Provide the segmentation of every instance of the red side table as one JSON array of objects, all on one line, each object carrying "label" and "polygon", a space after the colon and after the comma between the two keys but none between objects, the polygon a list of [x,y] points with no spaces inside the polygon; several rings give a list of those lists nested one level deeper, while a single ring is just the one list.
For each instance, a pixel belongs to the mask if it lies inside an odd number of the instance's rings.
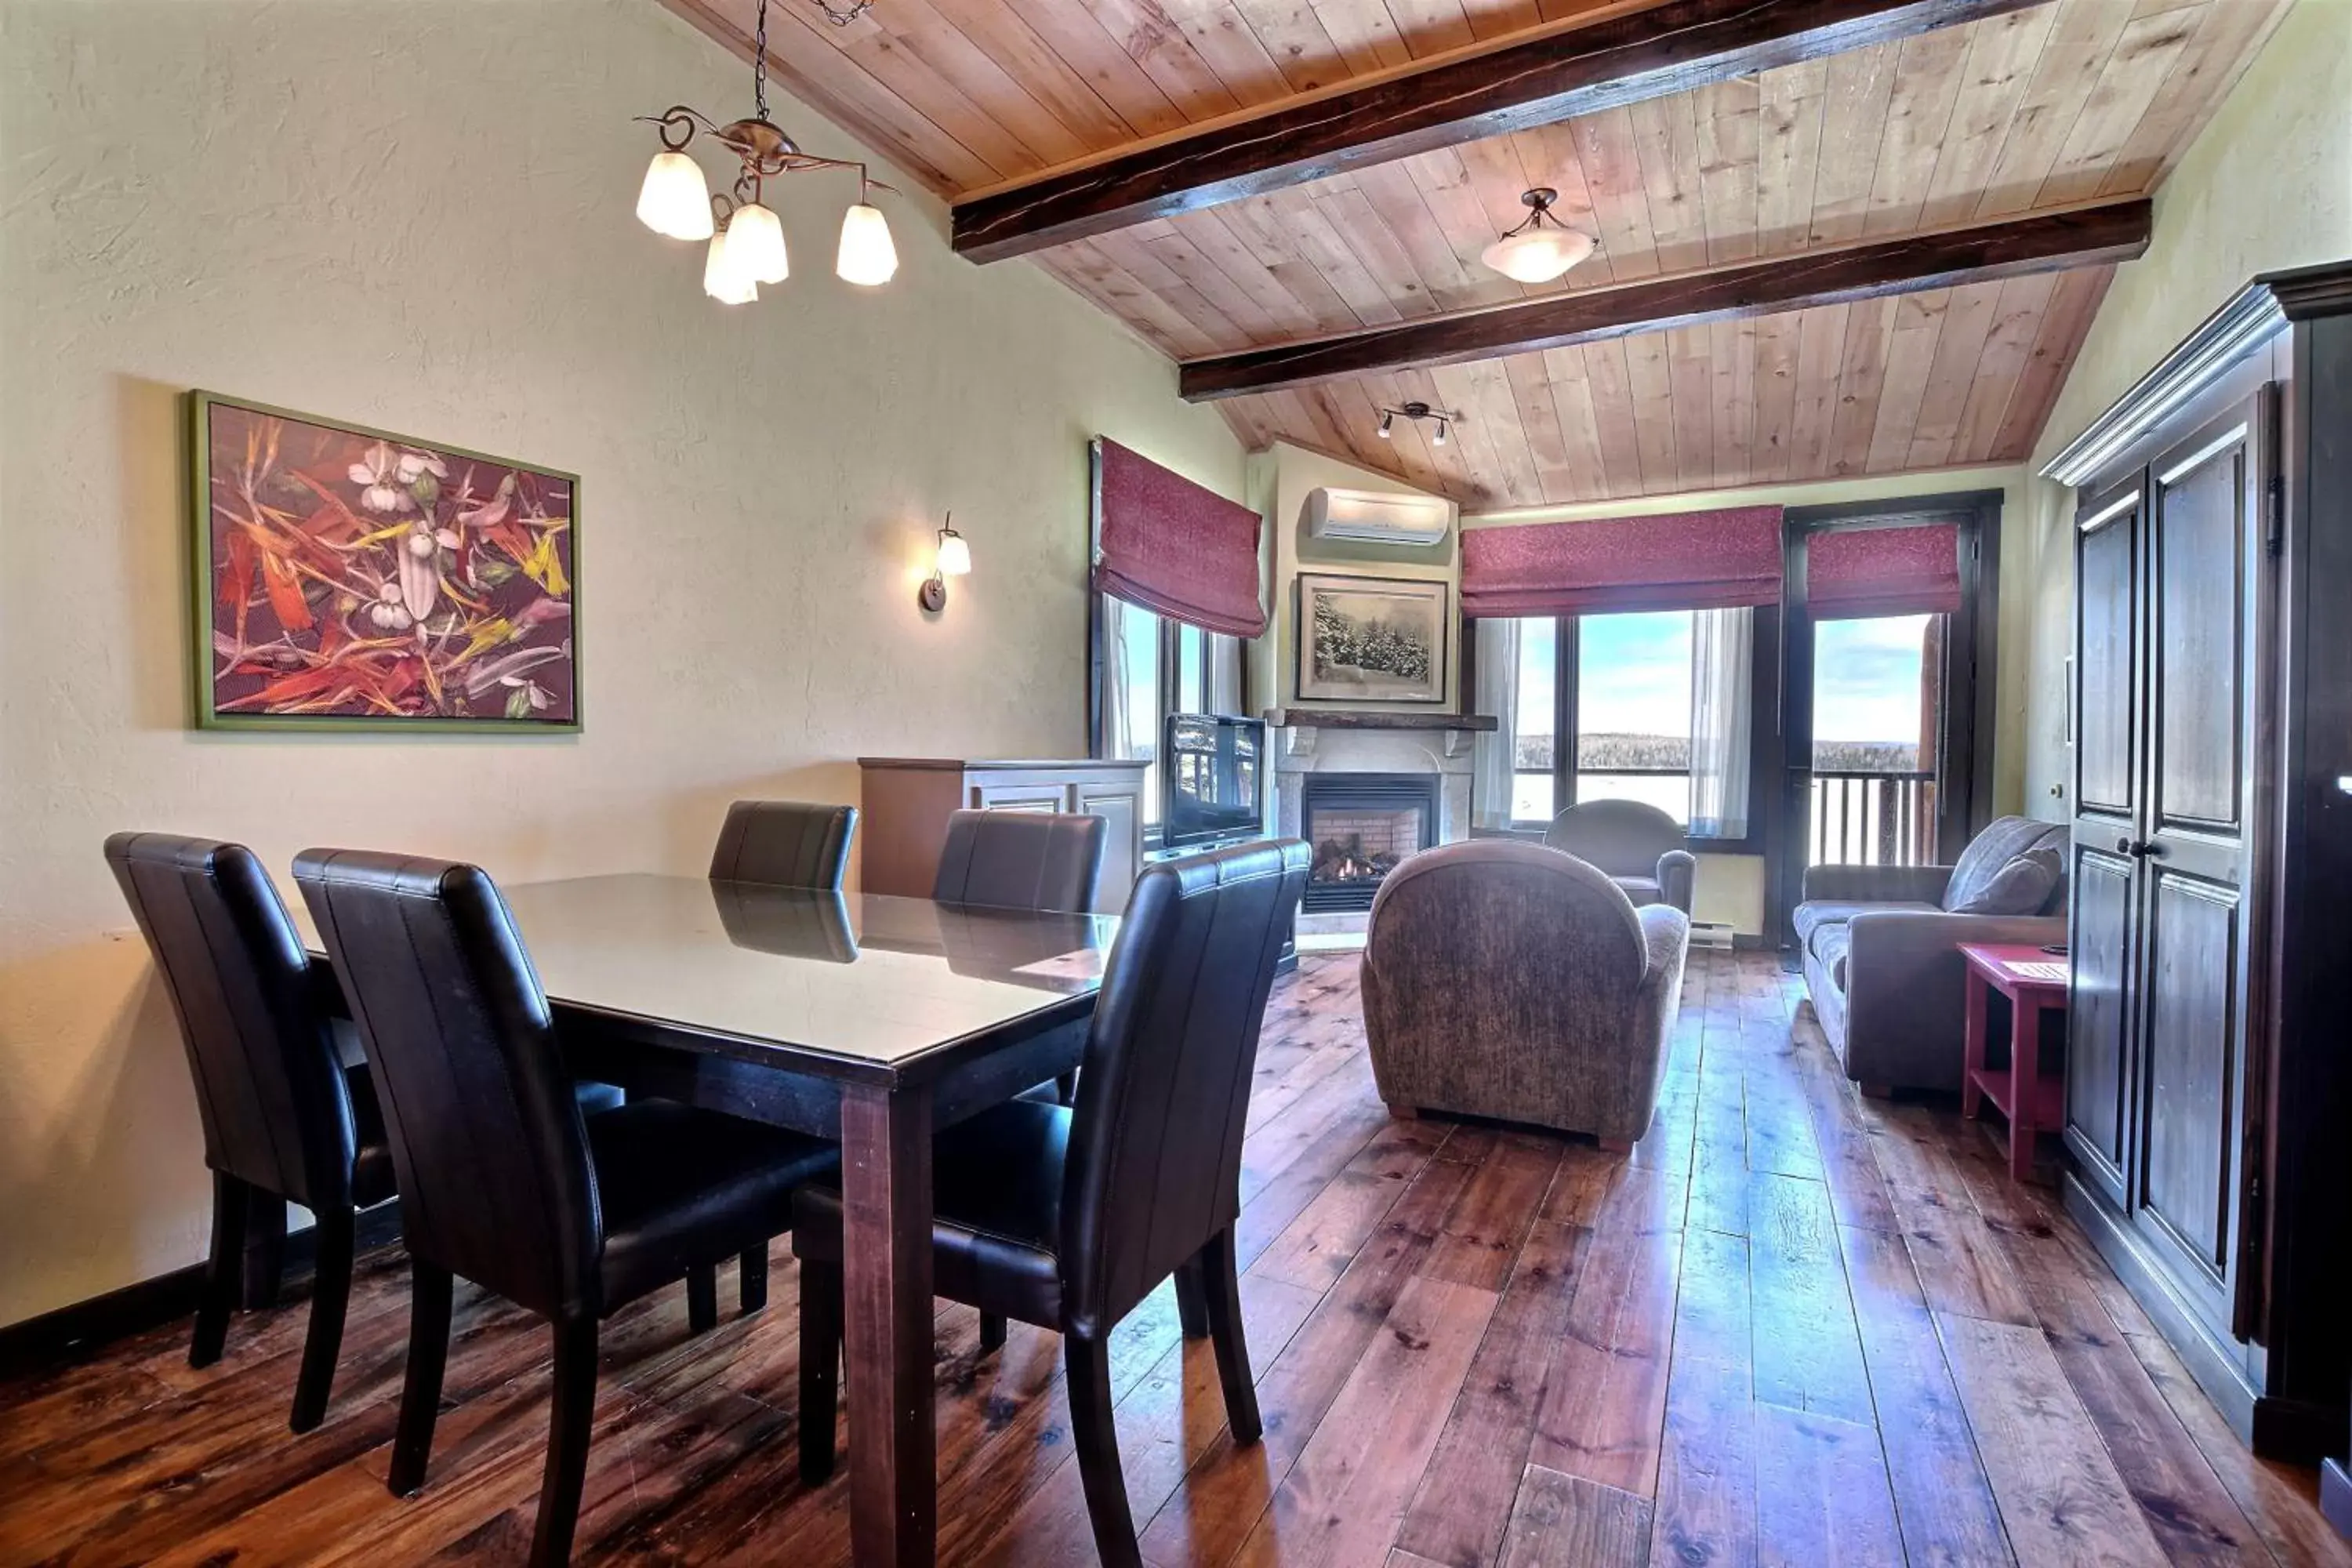
[{"label": "red side table", "polygon": [[[2012,1179],[2024,1181],[2032,1175],[2037,1131],[2063,1128],[2064,1081],[2062,1071],[2042,1072],[2040,1058],[2041,1021],[2043,1011],[2065,1009],[2068,990],[2067,960],[2034,946],[2010,944],[1965,944],[1958,948],[1966,965],[1967,987],[1963,1115],[1974,1121],[1987,1098],[2008,1117],[2009,1161]],[[2012,1015],[2012,1043],[2010,1067],[1995,1070],[1985,1066],[1991,993],[1997,991],[2010,1000]]]}]

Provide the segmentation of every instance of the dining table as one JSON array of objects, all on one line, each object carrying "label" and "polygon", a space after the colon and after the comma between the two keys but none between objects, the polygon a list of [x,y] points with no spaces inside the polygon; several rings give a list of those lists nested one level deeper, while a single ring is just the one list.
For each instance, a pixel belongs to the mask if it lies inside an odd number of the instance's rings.
[{"label": "dining table", "polygon": [[[863,1568],[932,1563],[937,1542],[933,1368],[931,1141],[935,1131],[1068,1073],[1078,1064],[1117,918],[943,904],[916,898],[787,889],[667,875],[622,874],[520,883],[501,889],[549,1000],[572,1073],[840,1142],[845,1225],[845,1360],[853,1558]],[[326,956],[304,910],[299,917],[314,960]]]}]

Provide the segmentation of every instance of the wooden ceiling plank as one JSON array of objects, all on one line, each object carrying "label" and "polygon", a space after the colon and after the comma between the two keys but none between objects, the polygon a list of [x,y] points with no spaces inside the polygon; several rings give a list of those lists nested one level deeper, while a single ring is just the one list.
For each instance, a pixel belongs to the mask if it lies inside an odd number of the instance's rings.
[{"label": "wooden ceiling plank", "polygon": [[950,19],[922,0],[893,0],[889,5],[869,14],[869,18],[887,18],[877,25],[940,79],[956,83],[976,106],[1006,130],[1041,167],[1083,154],[1099,144],[1077,132]]},{"label": "wooden ceiling plank", "polygon": [[1494,361],[1528,454],[1528,470],[1521,478],[1533,500],[1527,504],[1536,507],[1566,496],[1569,488],[1568,441],[1559,432],[1559,411],[1552,403],[1550,378],[1545,373],[1542,354],[1513,354],[1510,358]]},{"label": "wooden ceiling plank", "polygon": [[2136,194],[2154,188],[2234,86],[2276,26],[2291,7],[2294,0],[2239,0],[2210,5],[2197,37],[2156,104],[2141,121],[2102,184],[2102,194]]},{"label": "wooden ceiling plank", "polygon": [[1905,461],[1914,469],[1948,467],[1987,338],[1993,325],[2000,290],[1999,283],[1964,285],[1952,290]]},{"label": "wooden ceiling plank", "polygon": [[1948,132],[1939,152],[1918,220],[1924,227],[1969,221],[1999,161],[2005,139],[2055,24],[2058,7],[2044,6],[1978,22],[1969,27],[1969,51]]},{"label": "wooden ceiling plank", "polygon": [[1152,0],[1087,0],[1098,24],[1119,45],[1190,121],[1232,113],[1245,107],[1194,48],[1181,28]]},{"label": "wooden ceiling plank", "polygon": [[2003,283],[1993,328],[1988,337],[1954,446],[1954,458],[1961,463],[1987,462],[1997,447],[2000,420],[2039,331],[2042,314],[2054,290],[2055,279],[2045,277],[2010,279]]},{"label": "wooden ceiling plank", "polygon": [[1999,460],[2029,457],[2113,275],[2113,268],[2097,268],[2061,277],[2044,310],[2034,345],[2012,392],[1994,439],[1992,456]]},{"label": "wooden ceiling plank", "polygon": [[[1515,138],[1499,137],[1447,150],[1457,157],[1468,179],[1467,191],[1481,216],[1461,236],[1462,248],[1470,254],[1467,264],[1490,276],[1497,276],[1477,258],[1486,247],[1505,232],[1521,224],[1529,216],[1522,195],[1538,183],[1538,176],[1527,166]],[[1559,285],[1514,285],[1523,296],[1551,290]]]},{"label": "wooden ceiling plank", "polygon": [[1248,342],[1250,334],[1173,268],[1148,242],[1157,231],[1145,226],[1096,237],[1093,244],[1105,258],[1156,295],[1206,336],[1223,344]]},{"label": "wooden ceiling plank", "polygon": [[2057,0],[2052,29],[2007,131],[1999,157],[1982,186],[1973,215],[1980,219],[2028,209],[2063,145],[2083,104],[2088,100],[2127,19],[2126,10],[2111,0]]},{"label": "wooden ceiling plank", "polygon": [[1299,199],[1292,193],[1287,218],[1299,255],[1318,270],[1346,302],[1358,320],[1367,324],[1398,322],[1403,319],[1402,310],[1332,226],[1328,219],[1311,198]]},{"label": "wooden ceiling plank", "polygon": [[1665,333],[1675,437],[1675,458],[1679,488],[1691,490],[1706,489],[1713,484],[1717,458],[1714,450],[1715,401],[1713,351],[1708,325],[1676,328]]},{"label": "wooden ceiling plank", "polygon": [[[959,203],[954,211],[954,247],[974,259],[993,260],[1139,220],[1298,184],[1353,167],[1672,94],[1811,56],[1844,54],[2029,4],[2033,0],[1783,0],[1768,6],[1743,0],[1666,0],[1655,6],[1456,58],[1255,115],[1229,120]],[[1313,17],[1311,8],[1293,3],[1294,16]]]},{"label": "wooden ceiling plank", "polygon": [[1413,259],[1360,188],[1352,187],[1318,195],[1313,198],[1333,228],[1401,314],[1407,318],[1433,315],[1444,309]]},{"label": "wooden ceiling plank", "polygon": [[1310,204],[1298,192],[1286,192],[1277,196],[1259,197],[1209,211],[1222,217],[1232,230],[1257,253],[1274,278],[1303,305],[1327,323],[1326,331],[1345,331],[1360,323],[1353,309],[1316,266],[1299,251],[1288,207]]},{"label": "wooden ceiling plank", "polygon": [[1623,341],[1614,341],[1581,346],[1592,395],[1596,427],[1603,459],[1607,492],[1614,497],[1643,494],[1640,433],[1635,415],[1629,360]]},{"label": "wooden ceiling plank", "polygon": [[1396,21],[1381,0],[1311,0],[1313,10],[1333,46],[1338,49],[1350,77],[1363,77],[1410,65],[1414,58],[1409,46],[1399,31]]},{"label": "wooden ceiling plank", "polygon": [[1583,348],[1572,347],[1546,351],[1542,357],[1553,401],[1557,428],[1560,434],[1567,473],[1565,493],[1547,498],[1557,502],[1574,502],[1599,499],[1608,493],[1607,477],[1595,412],[1592,387],[1587,373]]},{"label": "wooden ceiling plank", "polygon": [[[1475,363],[1463,368],[1470,374],[1475,404],[1486,411],[1490,437],[1495,445],[1505,491],[1516,505],[1540,505],[1544,500],[1543,480],[1535,452],[1535,435],[1527,429],[1517,394],[1508,376],[1509,358]],[[1538,359],[1541,356],[1515,356]]]},{"label": "wooden ceiling plank", "polygon": [[[1541,26],[1548,20],[1538,0],[1485,0],[1481,3],[1467,7],[1471,27],[1480,42],[1492,42]],[[1601,5],[1594,3],[1588,9],[1600,9]]]},{"label": "wooden ceiling plank", "polygon": [[1124,47],[1102,27],[1082,0],[998,0],[1013,11],[1141,136],[1178,132],[1189,123],[1180,106],[1175,104]]},{"label": "wooden ceiling plank", "polygon": [[1487,297],[1481,303],[1502,303],[1525,299],[1527,290],[1520,285],[1484,266],[1479,253],[1495,237],[1472,172],[1461,158],[1461,149],[1448,148],[1401,161],[1398,165],[1407,172],[1447,243],[1454,251],[1465,278]]},{"label": "wooden ceiling plank", "polygon": [[1779,254],[1805,248],[1811,242],[1812,207],[1828,90],[1827,64],[1817,59],[1766,72],[1759,77],[1759,136],[1758,247],[1761,254]]},{"label": "wooden ceiling plank", "polygon": [[1150,132],[1127,121],[1085,75],[1070,64],[1012,7],[998,0],[931,0],[938,11],[1020,81],[1064,123],[1097,150]]},{"label": "wooden ceiling plank", "polygon": [[[1448,493],[1470,503],[1482,503],[1498,492],[1474,474],[1467,444],[1449,430],[1449,440],[1442,447],[1433,445],[1434,429],[1423,430],[1433,470],[1444,476]],[[1391,407],[1416,401],[1465,413],[1447,402],[1445,395],[1428,371],[1412,369],[1391,377],[1389,382],[1398,400]]]},{"label": "wooden ceiling plank", "polygon": [[1160,9],[1181,32],[1192,49],[1213,71],[1236,101],[1254,109],[1276,102],[1292,91],[1277,62],[1232,0],[1158,0]]},{"label": "wooden ceiling plank", "polygon": [[1683,488],[1676,448],[1671,358],[1666,333],[1660,331],[1632,335],[1624,340],[1626,363],[1639,456],[1642,494],[1665,493]]},{"label": "wooden ceiling plank", "polygon": [[2170,13],[2127,23],[2110,58],[2036,196],[2035,205],[2060,204],[2094,197],[2129,138],[2184,54],[2201,15],[2194,11]]},{"label": "wooden ceiling plank", "polygon": [[1461,0],[1385,0],[1386,8],[1395,23],[1398,32],[1417,60],[1475,45],[1477,40]]},{"label": "wooden ceiling plank", "polygon": [[1872,437],[1877,418],[1898,300],[1885,299],[1856,303],[1851,308],[1837,385],[1838,405],[1832,426],[1826,473],[1833,477],[1851,477],[1867,472]]},{"label": "wooden ceiling plank", "polygon": [[1706,215],[1704,201],[1695,96],[1682,94],[1631,105],[1629,110],[1659,268],[1666,272],[1686,272],[1708,264]]},{"label": "wooden ceiling plank", "polygon": [[1198,345],[1213,342],[1213,338],[1160,291],[1151,289],[1109,258],[1096,242],[1087,240],[1059,248],[1054,253],[1073,274],[1086,280],[1086,292],[1110,302],[1114,312],[1156,342],[1178,355],[1199,351]]},{"label": "wooden ceiling plank", "polygon": [[785,6],[779,11],[802,35],[821,39],[863,67],[867,74],[909,103],[921,103],[926,115],[1002,177],[1023,174],[1039,166],[1039,155],[957,84],[869,16],[839,28],[817,21],[810,8]]},{"label": "wooden ceiling plank", "polygon": [[1806,312],[1761,317],[1756,323],[1754,415],[1751,428],[1748,483],[1766,484],[1785,481],[1789,477],[1801,330]]},{"label": "wooden ceiling plank", "polygon": [[[1192,400],[1366,372],[1381,366],[1448,363],[1743,316],[2128,259],[2145,251],[2152,222],[2150,204],[2141,200],[2016,219],[1936,235],[1876,241],[1842,250],[1823,250],[1612,288],[1554,295],[1511,306],[1310,342],[1254,349],[1181,367],[1181,394]],[[1329,273],[1319,242],[1307,252]],[[1302,221],[1298,233],[1303,245],[1315,237]]]},{"label": "wooden ceiling plank", "polygon": [[1260,341],[1281,330],[1275,317],[1171,223],[1160,233],[1145,235],[1139,229],[1141,248],[1156,258],[1193,292],[1215,309],[1247,341]]},{"label": "wooden ceiling plank", "polygon": [[1906,40],[1901,47],[1881,153],[1863,229],[1868,235],[1916,232],[1943,147],[1948,142],[1971,44],[1970,29],[1951,29]]},{"label": "wooden ceiling plank", "polygon": [[1399,163],[1364,169],[1355,176],[1358,190],[1412,262],[1413,270],[1441,309],[1453,310],[1496,302],[1506,293],[1515,297],[1517,290],[1482,268],[1483,278],[1471,275],[1427,204],[1409,168]]},{"label": "wooden ceiling plank", "polygon": [[1661,270],[1641,164],[1637,137],[1629,111],[1621,108],[1578,118],[1569,125],[1600,225],[1599,238],[1614,279],[1625,281],[1654,276]]},{"label": "wooden ceiling plank", "polygon": [[1759,322],[1753,320],[1712,322],[1707,329],[1711,350],[1714,391],[1713,483],[1717,488],[1735,488],[1750,483],[1753,471],[1756,401],[1755,375]]},{"label": "wooden ceiling plank", "polygon": [[1832,58],[1828,63],[1828,97],[1824,107],[1822,141],[1817,167],[1809,237],[1811,246],[1847,244],[1863,237],[1879,160],[1885,144],[1884,131],[1899,58],[1898,47],[1887,44]]},{"label": "wooden ceiling plank", "polygon": [[1226,209],[1206,209],[1169,220],[1171,227],[1216,266],[1269,317],[1277,323],[1279,336],[1310,334],[1323,330],[1322,318],[1288,290],[1276,273],[1260,260],[1225,221]]},{"label": "wooden ceiling plank", "polygon": [[1830,471],[1831,443],[1838,408],[1839,384],[1851,312],[1860,314],[1860,308],[1839,304],[1804,310],[1801,321],[1796,383],[1787,478],[1793,480],[1822,476]]},{"label": "wooden ceiling plank", "polygon": [[1866,448],[1864,470],[1873,473],[1895,472],[1906,467],[1939,342],[1948,321],[1950,289],[1931,294],[1907,296],[1894,301],[1895,308],[1877,406]]},{"label": "wooden ceiling plank", "polygon": [[1760,86],[1754,78],[1707,86],[1697,96],[1697,126],[1706,264],[1718,265],[1749,259],[1759,255],[1759,178]]},{"label": "wooden ceiling plank", "polygon": [[1347,58],[1322,20],[1323,5],[1309,5],[1296,0],[1234,0],[1237,6],[1276,62],[1295,93],[1311,93],[1340,84],[1360,73]]}]

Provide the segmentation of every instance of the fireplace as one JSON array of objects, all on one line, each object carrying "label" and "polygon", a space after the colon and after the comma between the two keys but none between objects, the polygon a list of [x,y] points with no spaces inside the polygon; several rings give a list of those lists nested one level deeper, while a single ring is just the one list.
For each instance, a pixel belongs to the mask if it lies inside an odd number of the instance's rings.
[{"label": "fireplace", "polygon": [[1304,777],[1301,827],[1313,857],[1303,908],[1309,913],[1369,910],[1382,878],[1405,858],[1439,842],[1440,779],[1433,773],[1310,773]]}]

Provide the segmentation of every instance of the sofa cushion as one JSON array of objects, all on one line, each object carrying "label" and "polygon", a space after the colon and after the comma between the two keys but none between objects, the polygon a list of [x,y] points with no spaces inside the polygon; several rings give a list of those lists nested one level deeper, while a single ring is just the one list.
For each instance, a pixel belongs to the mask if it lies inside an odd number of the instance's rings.
[{"label": "sofa cushion", "polygon": [[1619,876],[1611,879],[1636,906],[1664,902],[1661,884],[1654,877]]},{"label": "sofa cushion", "polygon": [[1821,965],[1830,975],[1834,985],[1842,993],[1848,989],[1847,962],[1852,942],[1851,923],[1840,921],[1819,927],[1812,939],[1811,952]]},{"label": "sofa cushion", "polygon": [[1792,914],[1792,926],[1799,942],[1808,951],[1812,951],[1812,941],[1817,931],[1831,925],[1842,925],[1858,913],[1880,910],[1901,910],[1917,912],[1937,912],[1938,905],[1915,900],[1858,901],[1815,900],[1800,904]]},{"label": "sofa cushion", "polygon": [[[2015,857],[2046,843],[2054,847],[2063,845],[2067,832],[2065,827],[2026,816],[2006,816],[1994,820],[1968,845],[1957,861],[1942,899],[1943,909],[1956,912],[1982,895],[1996,875]],[[2032,913],[2033,909],[2015,912]],[[2053,889],[2044,888],[2045,897]]]},{"label": "sofa cushion", "polygon": [[2034,914],[2042,908],[2064,871],[2060,853],[2054,847],[2043,845],[2013,856],[1964,901],[1948,906],[1952,913],[1970,915],[2017,916]]}]

